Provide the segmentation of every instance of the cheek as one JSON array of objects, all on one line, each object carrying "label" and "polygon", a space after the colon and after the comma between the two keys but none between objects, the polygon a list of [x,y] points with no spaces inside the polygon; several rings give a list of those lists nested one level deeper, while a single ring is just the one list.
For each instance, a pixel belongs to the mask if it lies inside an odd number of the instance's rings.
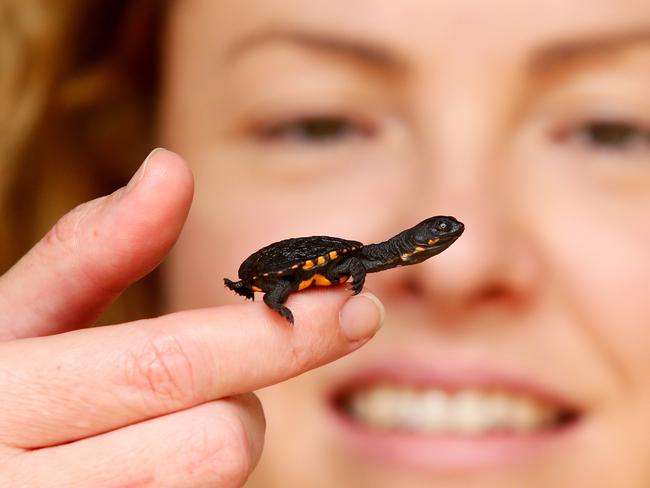
[{"label": "cheek", "polygon": [[602,366],[607,367],[620,395],[650,398],[650,329],[648,322],[650,315],[650,253],[647,246],[650,241],[650,172],[646,166],[640,166],[632,179],[632,167],[600,162],[597,158],[574,161],[569,158],[536,158],[530,151],[518,153],[512,163],[513,185],[509,188],[513,202],[518,221],[533,237],[552,294],[574,325],[574,330],[597,356]]},{"label": "cheek", "polygon": [[[650,408],[650,277],[650,253],[647,246],[650,241],[650,199],[591,192],[574,185],[569,188],[558,185],[546,185],[546,193],[528,185],[528,204],[525,209],[529,227],[537,239],[551,296],[560,311],[568,320],[565,336],[578,338],[579,348],[566,357],[568,374],[575,377],[587,372],[586,379],[596,384],[602,370],[604,381],[594,404],[595,421],[590,432],[591,459],[612,459],[610,446],[624,443],[628,448],[629,456],[614,462],[621,464],[617,474],[628,473],[633,476],[641,470],[647,473],[647,454],[650,450],[650,421],[647,414]],[[619,486],[641,486],[636,482],[615,484]],[[548,188],[557,188],[550,199]]]},{"label": "cheek", "polygon": [[[605,335],[615,344],[619,344],[627,351],[636,351],[641,344],[645,350],[650,346],[650,328],[647,321],[650,316],[650,301],[647,296],[650,285],[650,255],[645,244],[650,236],[644,231],[635,232],[631,230],[627,236],[623,234],[612,236],[593,235],[588,247],[578,245],[571,248],[567,246],[564,263],[568,272],[567,280],[572,284],[573,295],[583,303],[583,309],[591,312],[593,322],[599,325]],[[578,227],[577,231],[588,235],[587,223]]]},{"label": "cheek", "polygon": [[[647,244],[650,240],[650,226],[646,224],[650,203],[642,206],[617,205],[592,199],[576,199],[546,220],[545,231],[546,247],[551,255],[549,269],[554,270],[553,283],[557,283],[560,289],[556,290],[574,318],[581,334],[595,346],[620,386],[633,389],[626,391],[650,400],[650,329],[648,321],[650,314],[650,255]],[[616,223],[613,227],[607,223]]]}]

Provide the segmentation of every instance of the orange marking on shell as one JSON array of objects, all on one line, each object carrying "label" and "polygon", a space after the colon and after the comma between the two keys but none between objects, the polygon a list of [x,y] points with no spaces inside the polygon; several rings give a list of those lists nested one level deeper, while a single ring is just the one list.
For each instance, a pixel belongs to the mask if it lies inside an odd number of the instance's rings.
[{"label": "orange marking on shell", "polygon": [[347,247],[346,249],[345,247],[342,251],[343,253],[347,253],[348,251]]},{"label": "orange marking on shell", "polygon": [[269,276],[269,275],[268,271],[267,273],[263,273],[264,278],[265,277]]},{"label": "orange marking on shell", "polygon": [[319,274],[315,274],[313,278],[316,286],[328,286],[332,285],[331,281],[326,278],[325,276]]},{"label": "orange marking on shell", "polygon": [[252,286],[251,289],[255,292],[261,292],[264,291],[260,288],[256,286]]},{"label": "orange marking on shell", "polygon": [[439,238],[436,238],[428,240],[428,244],[431,245],[432,245],[438,242],[439,240]]},{"label": "orange marking on shell", "polygon": [[303,281],[299,284],[299,288],[298,289],[299,291],[309,287],[313,284],[314,278],[315,277],[313,277]]},{"label": "orange marking on shell", "polygon": [[317,259],[317,265],[319,265],[324,264],[326,260],[323,256],[319,256]]},{"label": "orange marking on shell", "polygon": [[425,251],[425,248],[421,247],[416,247],[415,250],[415,252],[420,252]]},{"label": "orange marking on shell", "polygon": [[329,259],[332,260],[336,259],[338,257],[338,253],[335,251],[331,251],[329,254]]},{"label": "orange marking on shell", "polygon": [[349,276],[343,276],[339,278],[339,284],[345,283],[349,278]]},{"label": "orange marking on shell", "polygon": [[311,260],[307,260],[302,267],[304,270],[310,269],[314,266],[314,262]]},{"label": "orange marking on shell", "polygon": [[297,264],[296,264],[292,266],[291,269],[296,269],[300,266]]},{"label": "orange marking on shell", "polygon": [[352,251],[355,251],[356,249],[355,245],[354,247],[353,245],[351,248]]}]

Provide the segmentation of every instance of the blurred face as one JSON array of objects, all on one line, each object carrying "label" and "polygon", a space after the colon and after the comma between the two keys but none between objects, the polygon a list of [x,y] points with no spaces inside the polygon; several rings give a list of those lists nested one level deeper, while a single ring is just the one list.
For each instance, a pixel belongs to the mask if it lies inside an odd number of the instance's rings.
[{"label": "blurred face", "polygon": [[650,251],[650,3],[646,0],[404,1],[287,0],[283,2],[187,0],[172,5],[165,44],[160,136],[162,144],[182,153],[193,167],[198,187],[192,213],[167,270],[170,307],[177,309],[242,301],[223,287],[222,277],[234,278],[241,260],[262,246],[283,238],[321,234],[377,243],[432,215],[453,215],[466,224],[465,233],[448,251],[421,264],[370,275],[366,284],[387,306],[385,327],[367,347],[343,360],[260,393],[269,423],[265,454],[250,486],[294,488],[307,487],[650,487]]}]

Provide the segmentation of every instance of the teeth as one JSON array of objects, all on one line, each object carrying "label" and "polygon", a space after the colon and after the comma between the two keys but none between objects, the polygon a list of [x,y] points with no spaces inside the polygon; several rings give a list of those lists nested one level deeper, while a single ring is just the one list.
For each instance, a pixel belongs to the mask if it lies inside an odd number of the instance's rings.
[{"label": "teeth", "polygon": [[558,412],[550,406],[521,395],[496,391],[482,391],[475,389],[467,389],[452,393],[437,389],[417,390],[411,388],[379,385],[368,389],[357,392],[349,397],[347,405],[351,415],[358,420],[377,430],[401,430],[462,435],[477,435],[490,432],[528,433],[551,426],[558,417]]},{"label": "teeth", "polygon": [[486,428],[485,416],[482,411],[483,407],[483,403],[481,395],[474,391],[468,390],[451,397],[448,408],[448,429],[452,432],[457,432],[470,435],[479,433]]}]

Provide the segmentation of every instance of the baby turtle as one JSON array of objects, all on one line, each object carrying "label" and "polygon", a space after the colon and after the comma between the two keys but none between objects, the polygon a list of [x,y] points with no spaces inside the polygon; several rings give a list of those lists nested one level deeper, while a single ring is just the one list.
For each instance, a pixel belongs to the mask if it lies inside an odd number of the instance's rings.
[{"label": "baby turtle", "polygon": [[363,288],[366,274],[401,266],[416,264],[444,251],[463,233],[464,225],[452,216],[435,216],[427,219],[384,242],[366,245],[356,241],[326,236],[291,238],[268,245],[249,256],[241,265],[238,272],[240,281],[235,282],[224,278],[225,286],[241,296],[254,300],[254,292],[264,292],[263,301],[293,325],[294,320],[292,312],[283,304],[291,293],[313,286],[326,286],[344,283],[352,276],[352,292],[357,295]]}]

